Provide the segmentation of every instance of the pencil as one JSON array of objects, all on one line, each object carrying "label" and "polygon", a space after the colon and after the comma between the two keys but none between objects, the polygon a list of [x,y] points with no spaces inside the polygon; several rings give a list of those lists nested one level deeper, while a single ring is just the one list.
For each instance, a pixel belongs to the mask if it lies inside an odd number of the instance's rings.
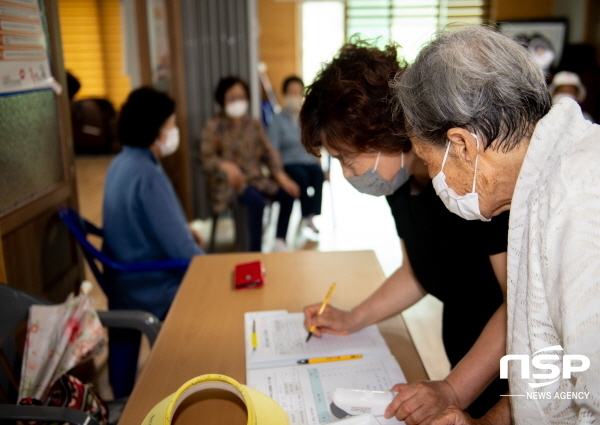
[{"label": "pencil", "polygon": [[[317,315],[321,315],[326,307],[329,301],[336,286],[337,285],[333,282],[321,306]],[[310,329],[306,340],[307,343],[311,337],[313,332],[316,328],[316,324],[310,327]]]},{"label": "pencil", "polygon": [[358,354],[359,355],[347,355],[330,357],[320,358],[314,358],[299,360],[296,362],[299,364],[308,364],[328,362],[339,361],[358,359],[362,358],[362,355]]},{"label": "pencil", "polygon": [[251,344],[254,352],[256,349],[258,345],[258,336],[256,332],[256,320],[253,321],[253,326],[251,336]]}]

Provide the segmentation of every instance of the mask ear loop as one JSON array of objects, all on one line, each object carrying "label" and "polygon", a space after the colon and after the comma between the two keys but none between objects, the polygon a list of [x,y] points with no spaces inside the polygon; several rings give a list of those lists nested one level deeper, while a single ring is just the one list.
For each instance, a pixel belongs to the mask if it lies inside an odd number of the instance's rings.
[{"label": "mask ear loop", "polygon": [[445,165],[449,152],[449,150],[451,143],[452,142],[448,141],[447,146],[443,160],[441,170],[439,171],[443,171]]},{"label": "mask ear loop", "polygon": [[372,172],[375,172],[377,168],[380,157],[381,150],[380,152],[379,150],[377,157],[375,165]]},{"label": "mask ear loop", "polygon": [[471,133],[475,138],[476,142],[476,146],[477,152],[475,164],[474,176],[473,183],[472,192],[473,194],[476,190],[476,177],[478,165],[478,156],[479,144],[477,135],[475,133]]},{"label": "mask ear loop", "polygon": [[401,155],[401,168],[404,168],[404,151]]}]

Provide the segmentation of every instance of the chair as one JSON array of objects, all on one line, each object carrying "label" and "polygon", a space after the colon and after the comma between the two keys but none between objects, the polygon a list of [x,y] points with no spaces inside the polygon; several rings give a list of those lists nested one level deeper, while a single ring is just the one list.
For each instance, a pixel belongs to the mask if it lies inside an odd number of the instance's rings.
[{"label": "chair", "polygon": [[[242,203],[238,202],[237,198],[233,198],[231,203],[228,208],[229,208],[233,217],[235,225],[235,230],[237,250],[240,252],[245,252],[249,251],[250,242],[249,241],[249,235],[247,213],[247,208]],[[216,237],[216,233],[219,217],[220,219],[221,214],[217,214],[213,212],[211,217],[212,219],[211,234],[209,246],[209,251],[215,253]]]},{"label": "chair", "polygon": [[[59,210],[59,216],[81,246],[84,256],[100,286],[107,295],[111,293],[108,280],[105,272],[109,269],[115,270],[121,273],[134,273],[161,270],[171,270],[186,271],[189,264],[189,260],[176,259],[137,263],[123,263],[115,260],[100,251],[88,241],[88,234],[103,237],[103,231],[83,218],[76,211],[62,206]],[[109,338],[109,364],[110,380],[116,398],[128,395],[133,386],[137,361],[139,354],[139,333],[132,333],[131,331],[110,329]]]},{"label": "chair", "polygon": [[195,216],[205,219],[210,218],[212,223],[210,239],[208,247],[208,252],[214,253],[216,245],[216,237],[218,222],[221,217],[229,214],[233,219],[235,227],[235,240],[237,251],[244,252],[249,251],[249,236],[247,218],[247,211],[244,205],[238,202],[235,196],[225,210],[220,213],[214,213],[212,206],[212,201],[210,195],[210,186],[209,182],[211,173],[205,169],[199,157],[200,154],[196,146],[195,152],[192,152],[192,156],[197,158],[192,167],[194,196],[193,196]]},{"label": "chair", "polygon": [[150,262],[134,263],[122,263],[111,258],[99,250],[89,242],[87,236],[91,234],[101,238],[103,237],[103,231],[83,218],[75,211],[69,208],[63,207],[59,209],[59,216],[76,239],[81,247],[84,255],[95,277],[105,293],[109,293],[105,276],[104,271],[108,268],[124,273],[132,273],[148,271],[167,270],[178,270],[185,271],[189,265],[189,260],[177,259],[163,260]]},{"label": "chair", "polygon": [[89,98],[72,101],[71,112],[74,146],[77,153],[88,153],[113,152],[117,149],[116,126],[116,113],[112,104],[109,100],[100,98]]},{"label": "chair", "polygon": [[[22,360],[18,350],[17,340],[19,329],[24,329],[23,325],[27,319],[30,306],[34,304],[51,305],[48,301],[0,282],[0,397],[2,404],[0,404],[0,420],[25,421],[33,420],[38,421],[66,422],[76,424],[98,425],[97,421],[82,411],[70,408],[30,406],[23,406],[15,405],[18,388],[18,378],[21,372],[21,364]],[[147,312],[130,310],[98,311],[101,322],[108,327],[135,329],[145,333],[152,346],[156,339],[161,324],[155,316]],[[122,401],[108,402],[109,408],[121,407]],[[116,422],[115,418],[111,418],[110,423]]]}]

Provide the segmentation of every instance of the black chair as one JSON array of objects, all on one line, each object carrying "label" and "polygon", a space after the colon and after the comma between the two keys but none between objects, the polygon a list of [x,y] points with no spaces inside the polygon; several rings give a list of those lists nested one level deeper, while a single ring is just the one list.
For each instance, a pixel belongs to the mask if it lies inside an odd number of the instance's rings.
[{"label": "black chair", "polygon": [[[20,329],[24,329],[29,312],[29,307],[34,304],[51,305],[48,301],[0,282],[0,401],[0,420],[23,421],[46,421],[77,424],[98,425],[97,421],[82,411],[70,408],[15,405],[18,391],[18,380],[20,376],[22,359],[17,344]],[[135,329],[145,334],[152,346],[160,330],[160,323],[155,316],[147,312],[130,310],[98,311],[101,322],[104,326],[123,329]],[[109,411],[118,412],[122,409],[124,400],[108,401]],[[109,423],[115,423],[119,418],[113,415],[109,416]]]},{"label": "black chair", "polygon": [[112,104],[109,100],[100,98],[87,98],[78,100],[72,102],[71,112],[74,147],[77,153],[107,153],[117,151],[118,147],[116,135],[116,126],[117,116],[114,108]]},{"label": "black chair", "polygon": [[[233,218],[235,225],[236,244],[238,252],[245,252],[249,251],[250,242],[249,241],[249,235],[247,213],[247,208],[236,199],[238,198],[234,198],[228,208]],[[217,214],[213,212],[212,215],[211,234],[209,246],[209,252],[215,252],[216,236],[218,221],[222,214],[226,214],[227,212]]]}]

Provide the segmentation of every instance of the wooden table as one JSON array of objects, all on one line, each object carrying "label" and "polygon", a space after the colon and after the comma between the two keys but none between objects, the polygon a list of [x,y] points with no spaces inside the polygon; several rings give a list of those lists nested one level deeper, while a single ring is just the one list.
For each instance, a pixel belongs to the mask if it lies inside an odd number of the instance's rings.
[{"label": "wooden table", "polygon": [[[174,392],[186,381],[197,376],[210,373],[225,374],[245,384],[244,313],[250,311],[285,309],[291,312],[301,311],[305,305],[321,302],[331,283],[336,281],[337,287],[330,304],[341,308],[350,309],[372,293],[385,278],[373,251],[326,252],[310,251],[299,251],[290,253],[241,253],[204,256],[194,258],[180,288],[154,347],[130,397],[119,424],[141,424],[145,416],[156,403]],[[246,424],[246,414],[243,404],[236,397],[221,393],[218,397],[203,390],[178,409],[174,424]],[[399,362],[409,382],[428,378],[401,315],[379,324],[380,329],[392,352]],[[233,270],[236,264],[261,259],[266,270],[266,282],[264,287],[258,289],[232,290]]]}]

